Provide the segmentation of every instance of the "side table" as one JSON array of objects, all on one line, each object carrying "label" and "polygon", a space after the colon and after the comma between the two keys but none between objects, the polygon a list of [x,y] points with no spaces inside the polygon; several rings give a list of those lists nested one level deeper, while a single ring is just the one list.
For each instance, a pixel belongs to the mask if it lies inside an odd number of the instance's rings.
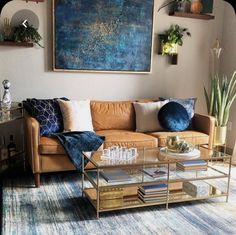
[{"label": "side table", "polygon": [[[13,102],[10,108],[0,108],[0,124],[1,126],[16,122],[16,120],[24,119],[23,118],[24,116],[24,112],[23,108],[22,103],[17,102]],[[7,158],[3,159],[2,159],[0,154],[0,174],[3,170],[3,168],[8,168],[12,166],[14,162],[18,162],[20,160],[20,156],[23,161],[24,167],[25,169],[25,151],[24,134],[22,134],[22,139],[21,137],[22,142],[22,146],[20,151],[19,149],[13,156],[9,156],[8,154]]]}]

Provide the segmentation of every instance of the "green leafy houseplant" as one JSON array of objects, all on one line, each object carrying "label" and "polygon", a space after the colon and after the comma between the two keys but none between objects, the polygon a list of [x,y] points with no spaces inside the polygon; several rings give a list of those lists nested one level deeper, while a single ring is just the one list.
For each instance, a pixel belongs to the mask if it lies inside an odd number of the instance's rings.
[{"label": "green leafy houseplant", "polygon": [[39,43],[42,38],[40,34],[38,33],[37,29],[36,29],[27,22],[26,21],[25,26],[22,24],[14,28],[13,33],[13,40],[19,42],[31,42],[35,43],[41,47],[43,48],[43,46]]},{"label": "green leafy houseplant", "polygon": [[207,104],[208,112],[208,114],[215,117],[216,119],[216,126],[219,127],[223,127],[227,126],[227,125],[229,118],[230,109],[232,105],[236,98],[236,71],[235,71],[232,76],[230,80],[226,76],[222,76],[222,80],[217,74],[215,77],[211,79],[211,86],[209,94],[204,86],[204,91]]},{"label": "green leafy houseplant", "polygon": [[168,29],[162,37],[161,44],[162,42],[162,55],[166,55],[173,54],[173,50],[177,45],[182,46],[183,44],[183,38],[185,35],[190,36],[191,36],[191,33],[186,29],[188,28],[183,28],[176,24],[177,25],[171,25],[169,29]]}]

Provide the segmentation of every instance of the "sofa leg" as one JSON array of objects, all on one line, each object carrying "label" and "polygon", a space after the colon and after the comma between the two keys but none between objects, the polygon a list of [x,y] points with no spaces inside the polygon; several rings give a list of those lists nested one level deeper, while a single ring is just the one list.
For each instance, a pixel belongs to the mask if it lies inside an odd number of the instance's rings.
[{"label": "sofa leg", "polygon": [[35,173],[34,175],[35,185],[38,189],[40,186],[40,173]]}]

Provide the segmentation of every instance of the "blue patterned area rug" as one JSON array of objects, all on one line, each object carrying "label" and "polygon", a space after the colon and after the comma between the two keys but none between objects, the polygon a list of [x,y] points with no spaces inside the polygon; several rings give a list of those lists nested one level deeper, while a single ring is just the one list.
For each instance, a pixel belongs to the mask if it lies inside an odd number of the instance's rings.
[{"label": "blue patterned area rug", "polygon": [[232,169],[233,174],[231,182],[231,193],[228,204],[224,198],[212,199],[204,201],[172,204],[167,211],[164,206],[158,206],[102,213],[99,220],[96,219],[95,212],[93,208],[87,200],[81,197],[80,179],[78,173],[64,173],[43,175],[42,180],[42,186],[38,189],[33,187],[33,179],[32,175],[26,175],[15,177],[10,177],[3,180],[2,203],[2,234],[5,235],[15,234],[26,235],[30,234],[51,235],[63,234],[70,235],[88,235],[86,234],[99,235],[113,234],[117,235],[162,234],[166,235],[171,234],[193,234],[236,234],[236,168]]}]

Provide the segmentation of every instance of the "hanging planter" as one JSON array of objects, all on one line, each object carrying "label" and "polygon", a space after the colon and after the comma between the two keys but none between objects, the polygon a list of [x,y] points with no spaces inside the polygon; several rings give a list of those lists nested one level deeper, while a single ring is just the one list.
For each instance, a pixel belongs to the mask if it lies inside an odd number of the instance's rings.
[{"label": "hanging planter", "polygon": [[[177,64],[178,46],[182,46],[183,44],[183,38],[185,35],[190,36],[191,36],[190,32],[186,29],[188,28],[183,28],[178,25],[171,25],[169,29],[163,35],[159,35],[160,41],[160,53],[163,55],[167,55],[171,56],[172,65],[173,64]],[[174,57],[174,61],[173,59]]]}]

